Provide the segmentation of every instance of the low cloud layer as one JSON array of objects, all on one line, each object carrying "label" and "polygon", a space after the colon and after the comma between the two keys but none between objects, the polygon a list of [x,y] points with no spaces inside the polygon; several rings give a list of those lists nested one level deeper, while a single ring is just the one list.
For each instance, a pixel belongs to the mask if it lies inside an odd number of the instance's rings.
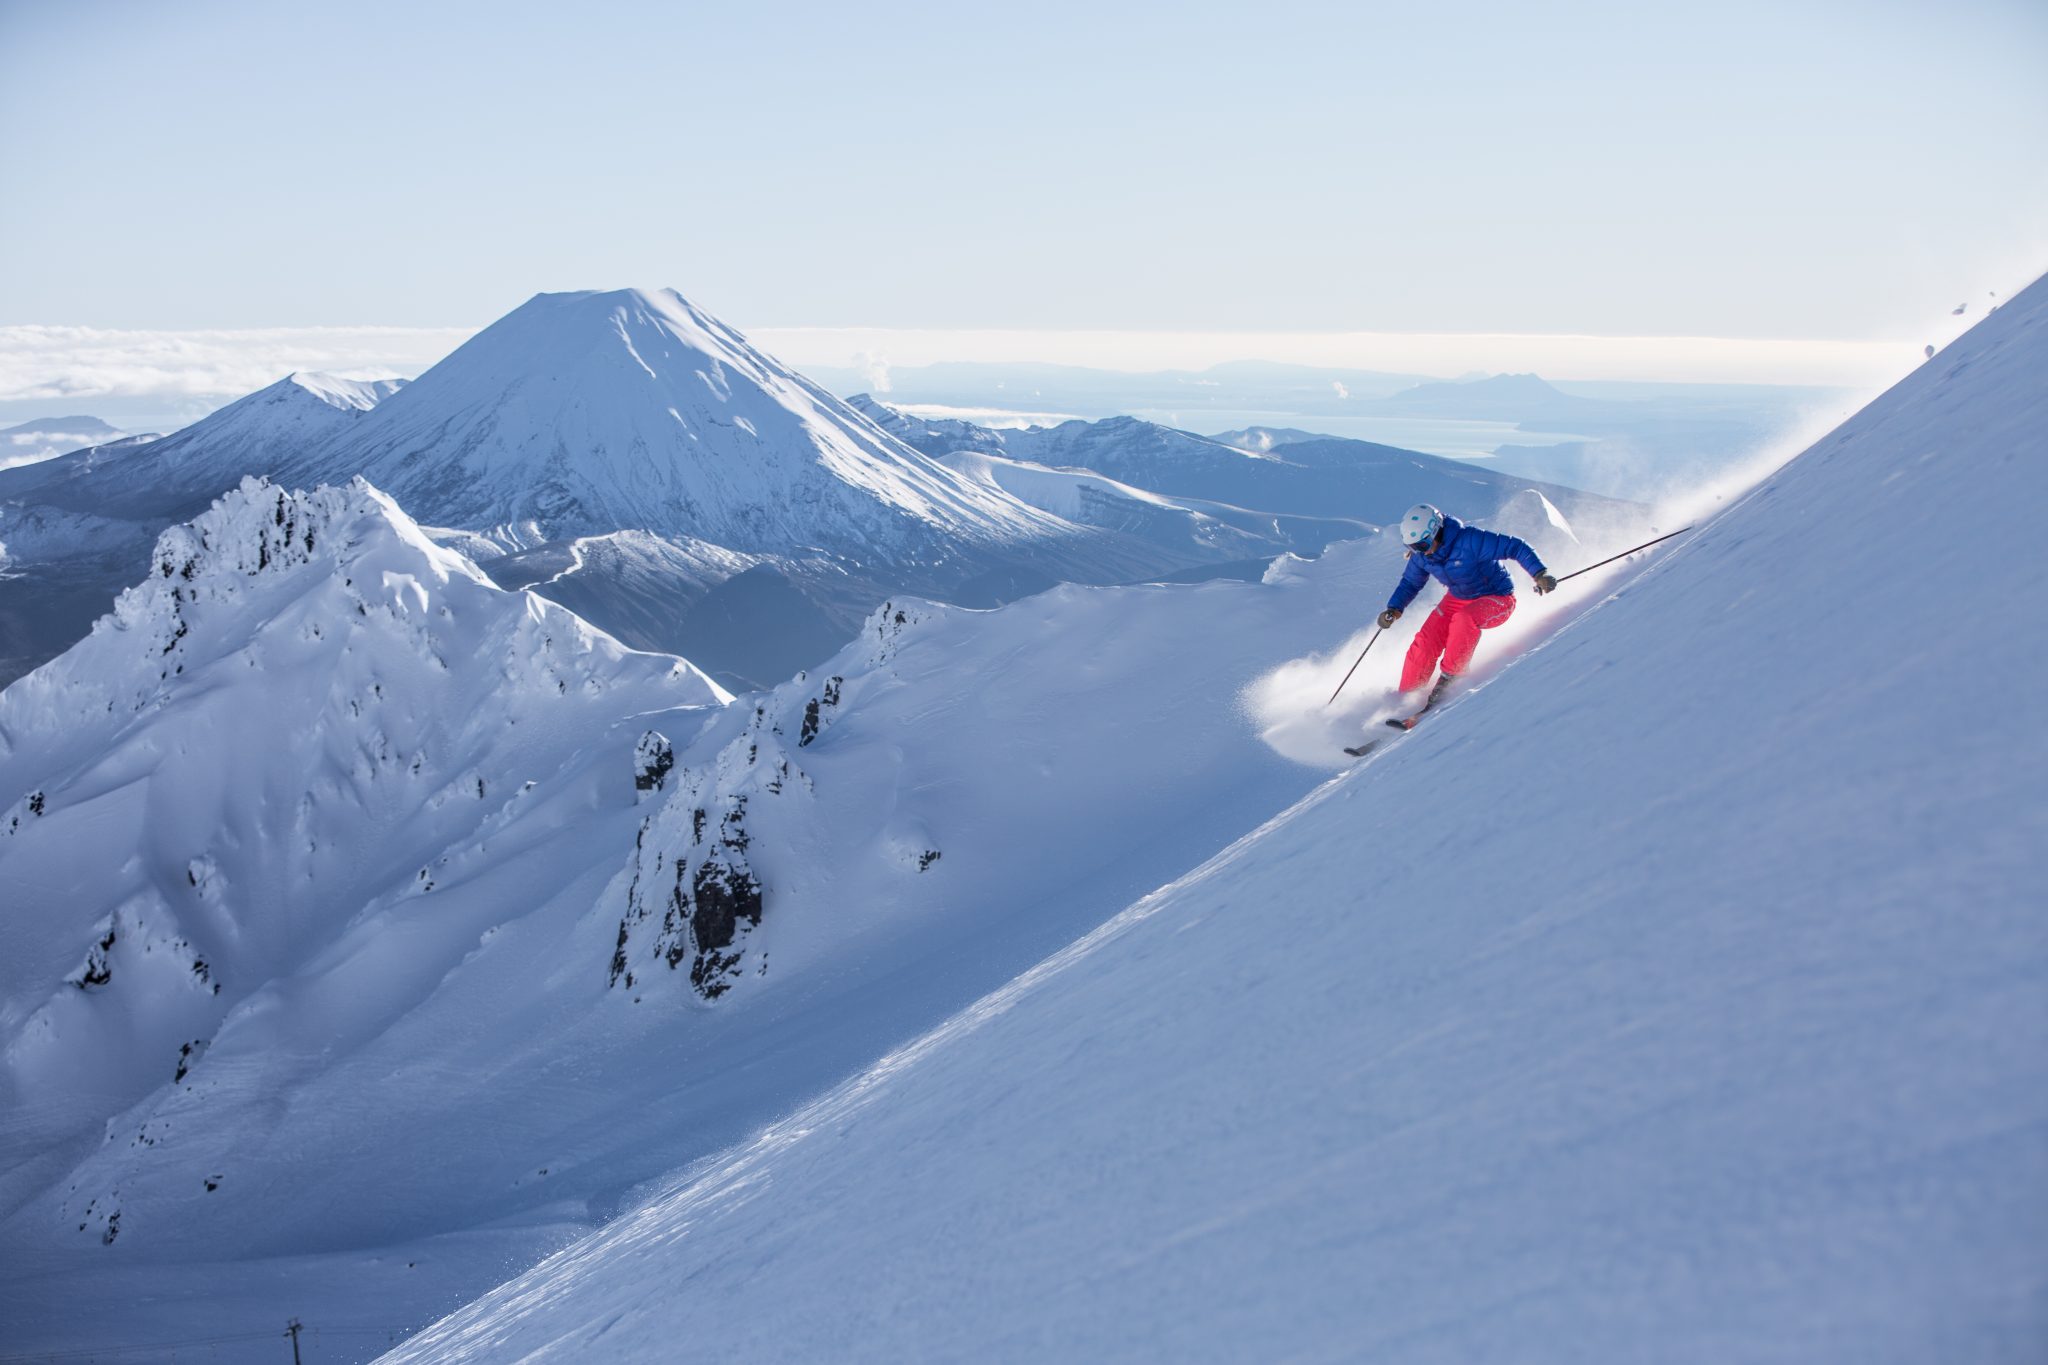
[{"label": "low cloud layer", "polygon": [[262,387],[294,371],[318,370],[358,379],[418,375],[474,333],[471,328],[321,327],[186,331],[150,331],[66,326],[0,325],[0,402],[66,402],[97,398],[200,400],[238,396]]}]

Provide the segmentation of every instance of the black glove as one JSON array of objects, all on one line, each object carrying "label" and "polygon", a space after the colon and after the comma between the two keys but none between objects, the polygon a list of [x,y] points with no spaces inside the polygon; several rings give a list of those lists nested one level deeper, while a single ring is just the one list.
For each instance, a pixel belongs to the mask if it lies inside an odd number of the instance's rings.
[{"label": "black glove", "polygon": [[1541,595],[1546,594],[1555,589],[1557,585],[1556,578],[1547,572],[1543,572],[1534,576],[1534,588],[1537,594]]},{"label": "black glove", "polygon": [[1389,608],[1381,612],[1377,619],[1378,624],[1381,629],[1390,628],[1403,614],[1401,609]]}]

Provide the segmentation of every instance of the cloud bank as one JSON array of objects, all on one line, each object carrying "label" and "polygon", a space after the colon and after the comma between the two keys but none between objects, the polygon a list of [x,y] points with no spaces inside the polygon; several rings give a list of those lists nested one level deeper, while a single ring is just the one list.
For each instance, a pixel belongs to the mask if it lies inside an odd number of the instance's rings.
[{"label": "cloud bank", "polygon": [[201,400],[238,396],[265,386],[293,371],[319,370],[355,380],[417,375],[475,333],[475,328],[321,327],[180,331],[148,331],[53,325],[0,325],[0,401],[54,401],[102,397]]}]

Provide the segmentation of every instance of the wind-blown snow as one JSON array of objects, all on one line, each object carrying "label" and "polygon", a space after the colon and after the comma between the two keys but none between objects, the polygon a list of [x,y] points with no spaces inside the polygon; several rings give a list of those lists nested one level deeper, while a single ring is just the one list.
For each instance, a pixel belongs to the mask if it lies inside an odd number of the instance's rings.
[{"label": "wind-blown snow", "polygon": [[2048,957],[2038,889],[2048,872],[2048,710],[2041,631],[2004,590],[1873,552],[1937,507],[1968,501],[1976,545],[2030,544],[2047,477],[2030,455],[2048,413],[2048,284],[2037,285],[1638,576],[1385,752],[851,1082],[678,1177],[667,1192],[399,1348],[389,1360],[671,1359],[679,1347],[721,1359],[2040,1360],[2048,1338],[2041,1232],[2048,1224]]}]

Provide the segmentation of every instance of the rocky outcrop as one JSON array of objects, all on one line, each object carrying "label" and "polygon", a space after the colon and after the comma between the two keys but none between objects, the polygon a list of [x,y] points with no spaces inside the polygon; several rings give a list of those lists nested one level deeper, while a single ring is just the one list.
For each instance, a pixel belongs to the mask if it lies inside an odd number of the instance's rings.
[{"label": "rocky outcrop", "polygon": [[675,882],[654,951],[672,970],[688,960],[691,985],[707,1000],[723,995],[738,974],[743,958],[741,940],[760,924],[763,905],[762,886],[747,859],[746,796],[735,798],[718,821],[716,837],[706,847],[700,834],[709,823],[702,808],[693,811],[692,821],[703,856],[675,862]]},{"label": "rocky outcrop", "polygon": [[12,835],[20,829],[25,819],[40,817],[45,814],[47,807],[46,797],[43,791],[37,790],[24,797],[8,815],[6,825],[0,829],[0,834]]},{"label": "rocky outcrop", "polygon": [[[638,999],[676,974],[707,1004],[727,995],[746,979],[766,974],[767,956],[757,938],[775,914],[777,849],[787,847],[801,820],[816,784],[791,755],[821,742],[876,675],[889,673],[896,653],[935,610],[930,604],[909,599],[887,602],[864,623],[861,640],[839,655],[840,671],[815,682],[801,673],[787,684],[729,712],[717,729],[662,765],[652,731],[636,752],[636,773],[664,772],[639,784],[643,798],[655,789],[668,795],[642,823],[630,865],[602,913],[618,915],[608,967],[608,985]],[[942,855],[920,827],[891,841],[888,851],[911,873],[931,871]]]},{"label": "rocky outcrop", "polygon": [[66,983],[88,993],[110,985],[125,954],[137,953],[170,963],[193,986],[208,995],[219,995],[221,988],[209,963],[185,937],[167,931],[144,914],[122,911],[109,916],[98,925],[83,961],[65,979]]},{"label": "rocky outcrop", "polygon": [[809,699],[806,703],[799,734],[798,747],[806,747],[817,738],[825,723],[829,711],[835,710],[839,706],[844,678],[836,675],[828,679],[820,695]]},{"label": "rocky outcrop", "polygon": [[634,756],[635,791],[642,796],[661,790],[668,775],[673,768],[675,759],[672,744],[666,736],[657,731],[648,730],[641,737],[636,746]]},{"label": "rocky outcrop", "polygon": [[609,969],[608,985],[631,992],[644,989],[655,967],[685,974],[694,992],[707,1003],[725,995],[747,972],[765,973],[765,958],[750,958],[749,941],[762,922],[767,896],[764,879],[749,856],[754,840],[750,825],[753,803],[811,791],[810,778],[789,761],[781,729],[765,703],[756,706],[742,732],[723,747],[706,769],[675,768],[670,754],[674,793],[641,827]]},{"label": "rocky outcrop", "polygon": [[881,667],[893,659],[907,633],[924,619],[924,604],[907,601],[901,604],[892,600],[885,603],[870,616],[864,625],[862,637],[869,645],[868,661],[871,667]]}]

